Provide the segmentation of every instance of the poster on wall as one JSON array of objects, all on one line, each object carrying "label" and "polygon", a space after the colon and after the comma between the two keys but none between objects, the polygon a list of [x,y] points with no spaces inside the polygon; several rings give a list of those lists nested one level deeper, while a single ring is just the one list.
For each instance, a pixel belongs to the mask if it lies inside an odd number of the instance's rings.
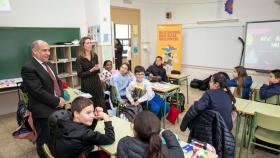
[{"label": "poster on wall", "polygon": [[0,0],[0,11],[11,11],[10,1],[8,0]]},{"label": "poster on wall", "polygon": [[93,26],[89,26],[88,29],[88,35],[92,40],[94,42],[100,42],[100,26],[99,25],[95,25]]},{"label": "poster on wall", "polygon": [[167,70],[168,73],[172,70],[176,70],[180,71],[181,70],[181,66],[182,58],[181,60],[182,54],[182,25],[180,24],[161,24],[157,26],[157,56],[162,56],[165,66],[164,66]]}]

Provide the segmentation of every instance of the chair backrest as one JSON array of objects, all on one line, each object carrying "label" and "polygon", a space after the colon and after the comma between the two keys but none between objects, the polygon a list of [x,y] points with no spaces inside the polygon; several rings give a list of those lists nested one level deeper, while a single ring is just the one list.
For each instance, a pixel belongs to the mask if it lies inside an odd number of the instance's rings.
[{"label": "chair backrest", "polygon": [[275,95],[265,100],[261,100],[259,96],[259,89],[255,89],[253,93],[254,93],[254,100],[260,102],[271,104],[278,105],[280,105],[280,95]]},{"label": "chair backrest", "polygon": [[48,146],[46,146],[48,145],[44,143],[43,145],[43,149],[44,153],[47,158],[54,158],[54,155],[53,157],[50,151]]},{"label": "chair backrest", "polygon": [[56,142],[55,141],[61,134],[61,130],[59,130],[60,125],[61,126],[58,122],[58,120],[68,120],[72,119],[71,112],[67,110],[61,109],[62,110],[58,110],[54,112],[50,115],[48,119],[49,133],[51,137],[53,140],[53,146],[54,144],[53,148],[55,149]]},{"label": "chair backrest", "polygon": [[113,103],[116,103],[117,102],[117,98],[118,94],[119,93],[114,85],[111,85],[111,92],[110,90],[111,95],[111,99]]},{"label": "chair backrest", "polygon": [[279,95],[275,95],[267,99],[266,100],[265,102],[269,104],[272,104],[279,105]]},{"label": "chair backrest", "polygon": [[264,114],[257,112],[255,114],[255,122],[257,126],[270,130],[275,131],[280,131],[280,128],[279,124],[280,120],[280,117],[277,117]]}]

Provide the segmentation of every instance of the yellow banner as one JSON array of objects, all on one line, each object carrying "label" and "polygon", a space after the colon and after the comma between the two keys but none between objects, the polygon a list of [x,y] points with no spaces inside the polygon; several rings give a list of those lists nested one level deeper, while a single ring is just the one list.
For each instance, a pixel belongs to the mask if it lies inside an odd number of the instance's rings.
[{"label": "yellow banner", "polygon": [[179,71],[181,70],[182,52],[182,25],[180,24],[165,24],[163,25],[158,25],[157,28],[157,56],[162,56],[164,61],[166,65],[167,71],[173,70],[177,70]]}]

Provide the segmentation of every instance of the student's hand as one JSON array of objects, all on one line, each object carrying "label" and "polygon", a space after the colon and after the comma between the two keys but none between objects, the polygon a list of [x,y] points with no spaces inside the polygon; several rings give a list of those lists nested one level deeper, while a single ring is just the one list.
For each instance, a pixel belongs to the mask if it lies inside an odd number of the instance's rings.
[{"label": "student's hand", "polygon": [[150,72],[149,77],[151,77],[152,79],[153,76],[152,72],[151,74]]},{"label": "student's hand", "polygon": [[98,115],[94,117],[96,117],[98,119],[103,119],[104,121],[105,122],[110,121],[110,117],[107,115],[109,114],[107,114],[102,111],[103,112],[98,112]]},{"label": "student's hand", "polygon": [[134,102],[135,105],[133,106],[138,106],[140,104],[139,101]]},{"label": "student's hand", "polygon": [[96,70],[99,70],[100,69],[99,64],[97,64],[94,66]]},{"label": "student's hand", "polygon": [[265,84],[270,85],[269,79],[267,79],[265,83]]},{"label": "student's hand", "polygon": [[96,107],[95,110],[96,114],[99,112],[103,112],[103,108],[99,107]]},{"label": "student's hand", "polygon": [[96,67],[93,67],[88,71],[93,72],[95,71],[99,69],[96,69]]},{"label": "student's hand", "polygon": [[59,105],[58,106],[62,108],[65,106],[65,101],[61,96],[60,98]]},{"label": "student's hand", "polygon": [[128,71],[128,75],[131,76],[133,76],[133,73],[130,71]]},{"label": "student's hand", "polygon": [[135,106],[135,102],[134,101],[130,101],[131,105]]}]

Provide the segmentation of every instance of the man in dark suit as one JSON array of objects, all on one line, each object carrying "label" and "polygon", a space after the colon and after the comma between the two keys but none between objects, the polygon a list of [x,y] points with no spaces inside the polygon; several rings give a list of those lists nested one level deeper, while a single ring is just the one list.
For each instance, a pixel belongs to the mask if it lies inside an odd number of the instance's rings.
[{"label": "man in dark suit", "polygon": [[22,67],[21,74],[23,81],[23,83],[26,88],[28,92],[30,106],[30,110],[32,114],[35,128],[37,133],[37,139],[36,143],[37,151],[40,157],[45,157],[42,147],[43,144],[46,143],[51,147],[52,145],[51,140],[49,134],[48,123],[48,119],[49,115],[57,109],[57,107],[64,107],[65,101],[62,96],[61,82],[58,77],[55,69],[53,65],[48,62],[50,54],[50,49],[48,43],[41,40],[37,40],[32,43],[32,53],[33,57],[31,61],[28,62]]}]

